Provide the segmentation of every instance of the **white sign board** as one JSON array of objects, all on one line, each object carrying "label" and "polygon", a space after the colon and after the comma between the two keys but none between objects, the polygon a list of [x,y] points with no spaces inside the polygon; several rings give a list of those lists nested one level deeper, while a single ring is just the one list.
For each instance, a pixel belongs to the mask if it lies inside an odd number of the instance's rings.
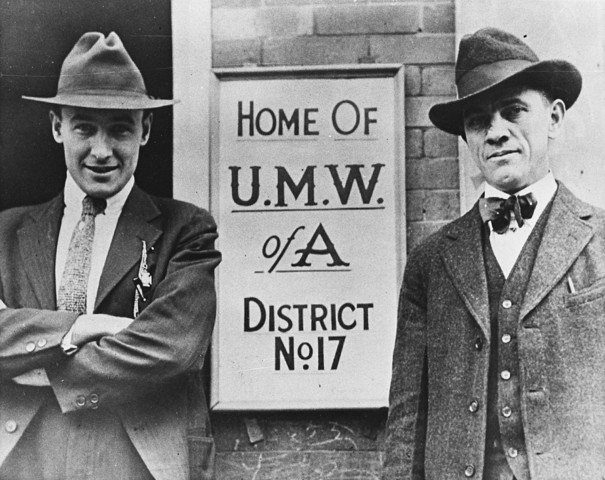
[{"label": "white sign board", "polygon": [[403,67],[385,65],[325,68],[218,70],[213,118],[211,180],[214,188],[211,205],[219,226],[219,247],[223,255],[218,278],[218,312],[212,356],[213,370],[212,407],[218,409],[378,408],[387,405],[404,243],[403,193]]}]

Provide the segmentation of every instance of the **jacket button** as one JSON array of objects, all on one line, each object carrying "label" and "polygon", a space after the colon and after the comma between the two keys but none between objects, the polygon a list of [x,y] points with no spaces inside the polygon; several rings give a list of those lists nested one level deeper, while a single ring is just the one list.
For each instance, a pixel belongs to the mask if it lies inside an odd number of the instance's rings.
[{"label": "jacket button", "polygon": [[37,344],[39,348],[43,348],[47,344],[47,340],[45,339],[39,339],[37,343]]},{"label": "jacket button", "polygon": [[505,418],[509,418],[512,414],[512,411],[510,407],[508,406],[504,406],[502,409],[502,414]]},{"label": "jacket button", "polygon": [[510,343],[511,339],[511,336],[508,334],[504,334],[501,339],[502,341],[502,343],[506,344]]},{"label": "jacket button", "polygon": [[470,478],[470,477],[474,476],[475,472],[475,466],[472,464],[467,464],[464,471],[465,476]]},{"label": "jacket button", "polygon": [[16,421],[12,420],[8,420],[5,424],[5,430],[9,433],[14,433],[17,429],[17,425]]},{"label": "jacket button", "polygon": [[97,394],[94,393],[90,395],[90,402],[93,404],[97,404],[99,402],[99,398]]},{"label": "jacket button", "polygon": [[30,353],[34,351],[36,347],[36,345],[34,342],[30,342],[28,343],[27,343],[25,348],[28,353]]},{"label": "jacket button", "polygon": [[478,338],[477,338],[474,344],[474,346],[475,350],[480,351],[482,350],[483,346],[483,341],[480,337]]},{"label": "jacket button", "polygon": [[508,380],[511,378],[511,374],[510,371],[506,370],[503,370],[500,375],[503,380]]},{"label": "jacket button", "polygon": [[478,411],[479,407],[479,402],[475,399],[471,401],[468,407],[468,408],[471,413],[475,413]]},{"label": "jacket button", "polygon": [[77,407],[81,408],[85,406],[86,402],[86,397],[82,395],[78,395],[80,396],[77,396],[75,402]]},{"label": "jacket button", "polygon": [[502,306],[506,309],[508,309],[512,307],[512,302],[509,300],[505,300],[502,302]]},{"label": "jacket button", "polygon": [[512,447],[511,446],[508,450],[508,455],[512,458],[516,458],[518,455],[518,450]]}]

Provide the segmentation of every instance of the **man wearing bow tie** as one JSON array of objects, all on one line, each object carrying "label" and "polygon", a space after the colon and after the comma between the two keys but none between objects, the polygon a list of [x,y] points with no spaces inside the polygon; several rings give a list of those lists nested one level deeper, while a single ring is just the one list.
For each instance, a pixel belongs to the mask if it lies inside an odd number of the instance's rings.
[{"label": "man wearing bow tie", "polygon": [[210,339],[215,315],[214,270],[221,259],[214,247],[217,227],[208,212],[184,202],[150,196],[135,186],[134,176],[140,148],[148,142],[153,118],[152,109],[173,105],[175,101],[154,99],[147,94],[143,78],[117,35],[88,32],[81,37],[63,63],[55,98],[24,97],[50,106],[51,135],[63,147],[68,175],[62,193],[45,204],[8,210],[0,214],[0,346],[0,478],[14,480],[46,479],[164,480],[213,479],[213,448],[201,372]]},{"label": "man wearing bow tie", "polygon": [[428,116],[439,129],[463,137],[486,182],[485,192],[471,211],[433,235],[409,255],[402,286],[398,330],[394,355],[384,471],[384,479],[444,480],[466,478],[489,480],[591,480],[605,478],[605,213],[579,200],[551,173],[549,155],[552,143],[562,132],[565,114],[579,96],[582,80],[577,68],[563,60],[539,61],[533,51],[516,36],[488,27],[462,39],[456,66],[457,100],[433,106]]}]

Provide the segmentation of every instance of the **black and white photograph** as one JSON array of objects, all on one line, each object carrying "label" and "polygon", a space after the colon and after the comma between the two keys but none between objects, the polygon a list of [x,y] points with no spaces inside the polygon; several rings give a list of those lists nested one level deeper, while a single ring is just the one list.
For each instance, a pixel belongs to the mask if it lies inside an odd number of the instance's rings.
[{"label": "black and white photograph", "polygon": [[605,3],[597,0],[0,0],[0,480],[605,480]]}]

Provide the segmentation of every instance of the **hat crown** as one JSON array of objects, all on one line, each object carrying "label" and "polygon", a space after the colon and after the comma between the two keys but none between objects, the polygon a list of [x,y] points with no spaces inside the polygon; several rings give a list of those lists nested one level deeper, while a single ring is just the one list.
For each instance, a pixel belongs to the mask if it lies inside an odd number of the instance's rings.
[{"label": "hat crown", "polygon": [[433,105],[429,111],[429,117],[435,126],[446,132],[464,136],[463,120],[463,106],[473,99],[477,100],[481,94],[496,93],[499,88],[514,86],[531,88],[545,92],[563,101],[568,109],[574,104],[582,88],[582,77],[578,69],[572,64],[564,60],[553,59],[540,61],[532,49],[521,39],[505,31],[496,28],[488,27],[479,30],[472,34],[464,36],[461,40],[455,70],[455,81],[458,95],[456,100]]},{"label": "hat crown", "polygon": [[147,95],[146,89],[143,78],[137,66],[127,52],[117,33],[113,32],[106,37],[100,32],[88,32],[81,37],[64,60],[61,70],[57,93],[61,94],[71,92],[85,92],[89,93],[113,91],[123,94],[140,95]]},{"label": "hat crown", "polygon": [[24,99],[62,106],[98,109],[117,109],[134,110],[158,108],[176,104],[179,100],[159,99],[151,97],[147,92],[141,72],[127,52],[118,35],[114,31],[106,37],[100,32],[88,32],[81,36],[63,62],[58,83],[57,94],[53,97],[41,97],[23,96]]},{"label": "hat crown", "polygon": [[480,66],[508,60],[517,60],[535,63],[540,60],[529,46],[517,37],[507,32],[494,28],[484,28],[472,34],[464,36],[461,41],[456,66],[456,84],[467,73]]}]

